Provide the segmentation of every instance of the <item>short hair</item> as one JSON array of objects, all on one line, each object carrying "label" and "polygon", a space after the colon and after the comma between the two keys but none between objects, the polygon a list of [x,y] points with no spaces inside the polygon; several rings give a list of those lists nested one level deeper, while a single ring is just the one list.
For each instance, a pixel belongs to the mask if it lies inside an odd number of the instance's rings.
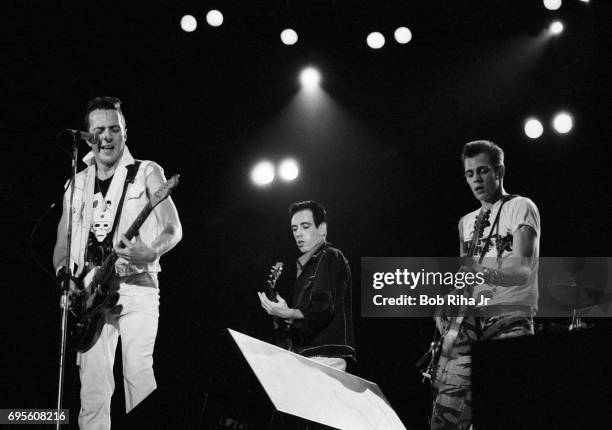
[{"label": "short hair", "polygon": [[89,130],[90,123],[89,122],[89,116],[92,111],[97,110],[115,110],[120,113],[123,118],[124,124],[126,124],[126,119],[121,109],[121,100],[115,97],[105,96],[102,96],[91,99],[87,104],[84,121],[85,130]]},{"label": "short hair", "polygon": [[492,141],[482,140],[475,140],[465,144],[462,151],[461,156],[462,164],[466,158],[470,158],[482,153],[487,154],[493,166],[497,168],[503,166],[504,166],[504,150]]},{"label": "short hair", "polygon": [[292,218],[294,214],[300,211],[308,209],[312,212],[316,228],[322,223],[327,221],[327,214],[325,208],[320,204],[311,200],[293,203],[289,208],[289,217]]}]

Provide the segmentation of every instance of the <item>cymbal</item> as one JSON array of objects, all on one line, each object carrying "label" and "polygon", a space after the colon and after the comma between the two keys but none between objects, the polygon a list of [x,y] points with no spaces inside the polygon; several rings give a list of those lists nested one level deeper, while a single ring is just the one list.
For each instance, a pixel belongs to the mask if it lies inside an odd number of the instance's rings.
[{"label": "cymbal", "polygon": [[575,282],[567,284],[553,283],[547,283],[547,291],[557,304],[562,305],[562,309],[567,309],[582,308],[612,302],[612,294],[592,287],[591,285],[582,285]]}]

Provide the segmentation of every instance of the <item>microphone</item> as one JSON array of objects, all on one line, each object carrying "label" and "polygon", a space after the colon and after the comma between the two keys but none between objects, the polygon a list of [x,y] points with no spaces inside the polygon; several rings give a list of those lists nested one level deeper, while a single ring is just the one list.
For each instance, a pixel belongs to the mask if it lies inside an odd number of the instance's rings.
[{"label": "microphone", "polygon": [[94,145],[98,145],[102,143],[98,134],[81,131],[70,129],[66,129],[65,131],[70,134],[73,135],[77,136],[81,139],[84,140],[90,144]]}]

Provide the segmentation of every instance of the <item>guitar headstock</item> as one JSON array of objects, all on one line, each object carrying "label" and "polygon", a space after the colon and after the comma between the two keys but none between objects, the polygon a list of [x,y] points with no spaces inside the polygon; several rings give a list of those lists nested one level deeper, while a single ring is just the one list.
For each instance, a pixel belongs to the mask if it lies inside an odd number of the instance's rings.
[{"label": "guitar headstock", "polygon": [[267,282],[270,289],[274,289],[276,283],[282,272],[284,264],[283,262],[276,262],[271,268],[268,276],[268,280]]},{"label": "guitar headstock", "polygon": [[179,180],[179,175],[175,174],[167,181],[157,189],[150,199],[151,207],[155,207],[162,201],[166,199],[174,189],[178,186]]}]

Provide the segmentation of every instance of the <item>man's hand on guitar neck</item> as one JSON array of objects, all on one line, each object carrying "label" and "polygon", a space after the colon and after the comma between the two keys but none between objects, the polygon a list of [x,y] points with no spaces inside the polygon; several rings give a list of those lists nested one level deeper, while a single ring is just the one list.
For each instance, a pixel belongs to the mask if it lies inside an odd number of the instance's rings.
[{"label": "man's hand on guitar neck", "polygon": [[113,247],[118,257],[125,259],[131,263],[142,264],[150,263],[154,261],[158,258],[159,254],[157,250],[148,246],[141,240],[140,236],[137,236],[133,242],[127,239],[126,235],[121,235],[119,242]]},{"label": "man's hand on guitar neck", "polygon": [[305,317],[299,309],[294,309],[289,307],[284,299],[280,295],[276,294],[276,302],[269,300],[263,292],[257,292],[262,306],[266,312],[270,315],[276,316],[285,319],[301,319]]}]

